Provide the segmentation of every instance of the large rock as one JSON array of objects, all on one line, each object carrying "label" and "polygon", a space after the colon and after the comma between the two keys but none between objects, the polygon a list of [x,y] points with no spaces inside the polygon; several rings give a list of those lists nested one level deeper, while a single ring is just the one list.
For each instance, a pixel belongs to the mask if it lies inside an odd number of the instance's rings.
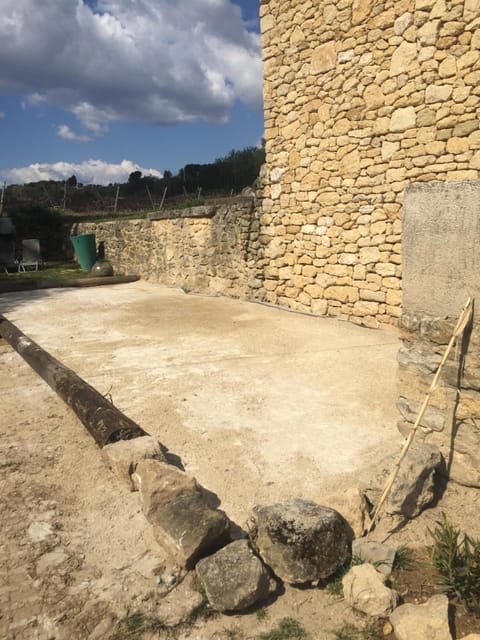
[{"label": "large rock", "polygon": [[386,576],[391,574],[396,553],[395,549],[383,543],[370,540],[360,539],[355,539],[352,544],[352,557],[357,558],[363,562],[373,565],[378,572]]},{"label": "large rock", "polygon": [[[439,449],[435,445],[422,442],[417,439],[411,446],[400,466],[400,469],[389,496],[384,506],[385,513],[409,518],[415,517],[435,499],[435,482],[437,475],[444,463]],[[362,481],[362,488],[367,498],[373,505],[377,504],[383,491],[387,479],[395,466],[396,459],[383,460],[380,471],[375,477]]]},{"label": "large rock", "polygon": [[229,522],[224,513],[211,507],[207,502],[201,486],[193,478],[171,465],[155,460],[143,460],[138,463],[133,479],[135,484],[141,492],[144,512],[147,519],[153,526],[155,536],[160,545],[166,545],[176,552],[177,560],[190,569],[200,557],[218,549],[229,540]]},{"label": "large rock", "polygon": [[349,558],[351,538],[350,528],[341,515],[336,511],[307,500],[297,499],[269,506],[258,506],[253,509],[257,535],[256,544],[263,559],[283,581],[292,584],[298,584],[329,577]]},{"label": "large rock", "polygon": [[419,605],[409,604],[405,604],[397,608],[390,616],[390,622],[392,623],[397,640],[452,640],[448,622],[448,598],[444,595],[436,595],[431,598],[424,604]]},{"label": "large rock", "polygon": [[228,545],[213,555],[199,561],[196,566],[196,572],[207,597],[212,607],[219,611],[237,611],[245,609],[260,601],[265,599],[276,590],[276,583],[260,559],[254,554],[246,540],[238,540]]},{"label": "large rock", "polygon": [[131,478],[135,470],[137,465],[140,460],[149,459],[154,459],[166,462],[166,459],[157,440],[151,436],[144,436],[132,439],[120,441],[106,445],[102,449],[102,457],[107,465],[117,476],[123,482],[127,485],[130,490],[135,490]]},{"label": "large rock", "polygon": [[366,563],[361,565],[353,566],[347,574],[343,577],[342,581],[344,597],[346,601],[351,607],[372,617],[383,617],[391,613],[397,604],[399,597],[398,593],[384,585],[386,577],[378,572],[373,565]]}]

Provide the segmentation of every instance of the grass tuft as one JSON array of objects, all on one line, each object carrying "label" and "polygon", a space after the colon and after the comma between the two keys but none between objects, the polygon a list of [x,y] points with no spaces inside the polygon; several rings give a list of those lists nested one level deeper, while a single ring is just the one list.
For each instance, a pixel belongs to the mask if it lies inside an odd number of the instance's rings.
[{"label": "grass tuft", "polygon": [[369,624],[362,629],[350,623],[346,623],[339,629],[333,631],[335,640],[382,640],[382,635],[378,630],[373,623]]},{"label": "grass tuft", "polygon": [[294,619],[289,617],[285,617],[279,621],[278,625],[273,629],[267,632],[261,633],[259,637],[260,640],[301,640],[307,638],[307,634],[304,628],[300,624],[299,622]]}]

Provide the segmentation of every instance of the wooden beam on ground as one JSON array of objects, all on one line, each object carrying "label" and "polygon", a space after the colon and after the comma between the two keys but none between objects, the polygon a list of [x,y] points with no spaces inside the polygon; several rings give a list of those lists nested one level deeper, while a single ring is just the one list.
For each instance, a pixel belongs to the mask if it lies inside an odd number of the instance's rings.
[{"label": "wooden beam on ground", "polygon": [[121,440],[126,440],[147,435],[141,427],[121,412],[103,396],[74,372],[57,360],[22,332],[2,315],[0,315],[0,334],[49,385],[73,410],[100,447]]}]

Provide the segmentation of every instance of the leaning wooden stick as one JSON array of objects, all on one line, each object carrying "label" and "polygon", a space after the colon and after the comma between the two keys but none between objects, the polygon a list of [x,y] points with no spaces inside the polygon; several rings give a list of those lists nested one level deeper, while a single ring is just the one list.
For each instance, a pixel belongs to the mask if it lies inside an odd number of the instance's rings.
[{"label": "leaning wooden stick", "polygon": [[370,533],[378,517],[380,511],[389,495],[400,470],[400,466],[406,455],[414,438],[432,395],[438,383],[443,367],[449,356],[451,351],[457,340],[463,333],[470,320],[472,312],[472,298],[468,298],[460,315],[444,354],[418,413],[414,424],[402,448],[401,452],[393,470],[386,482],[383,492],[377,505],[370,523],[367,533]]}]

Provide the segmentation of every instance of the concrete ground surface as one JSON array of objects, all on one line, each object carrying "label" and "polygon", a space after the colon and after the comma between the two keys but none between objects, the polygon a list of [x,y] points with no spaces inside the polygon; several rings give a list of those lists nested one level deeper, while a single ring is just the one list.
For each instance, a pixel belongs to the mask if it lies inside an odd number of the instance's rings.
[{"label": "concrete ground surface", "polygon": [[[109,394],[115,405],[179,457],[186,471],[217,496],[220,506],[242,529],[254,506],[294,497],[309,498],[331,507],[347,487],[356,486],[360,474],[375,469],[379,459],[399,449],[401,439],[396,429],[395,378],[398,341],[396,329],[369,330],[336,320],[306,316],[243,301],[197,296],[142,281],[130,284],[82,289],[60,289],[0,295],[0,311],[36,342],[104,394]],[[0,348],[0,469],[3,489],[0,504],[4,532],[1,549],[0,636],[8,638],[111,638],[115,619],[142,606],[162,617],[181,614],[162,611],[156,589],[166,568],[142,513],[138,495],[125,490],[103,465],[95,443],[69,409],[5,342]],[[288,589],[272,606],[272,616],[303,614],[304,623],[317,629],[312,637],[330,639],[337,623],[354,615],[341,602],[330,602],[322,615],[318,609],[325,594]],[[192,627],[184,638],[222,638],[222,621],[214,630]],[[252,637],[268,623],[242,620],[244,637]],[[188,582],[183,582],[180,601],[188,602]]]},{"label": "concrete ground surface", "polygon": [[336,488],[340,479],[355,478],[360,470],[378,461],[378,455],[395,449],[400,441],[395,425],[397,419],[395,381],[398,340],[395,329],[370,330],[332,319],[316,318],[242,301],[189,295],[177,290],[141,282],[123,285],[76,290],[52,290],[1,296],[6,317],[60,361],[72,369],[103,394],[109,394],[116,406],[180,457],[185,469],[219,497],[223,507],[233,519],[245,519],[254,504],[298,496],[318,499],[327,488]]}]

